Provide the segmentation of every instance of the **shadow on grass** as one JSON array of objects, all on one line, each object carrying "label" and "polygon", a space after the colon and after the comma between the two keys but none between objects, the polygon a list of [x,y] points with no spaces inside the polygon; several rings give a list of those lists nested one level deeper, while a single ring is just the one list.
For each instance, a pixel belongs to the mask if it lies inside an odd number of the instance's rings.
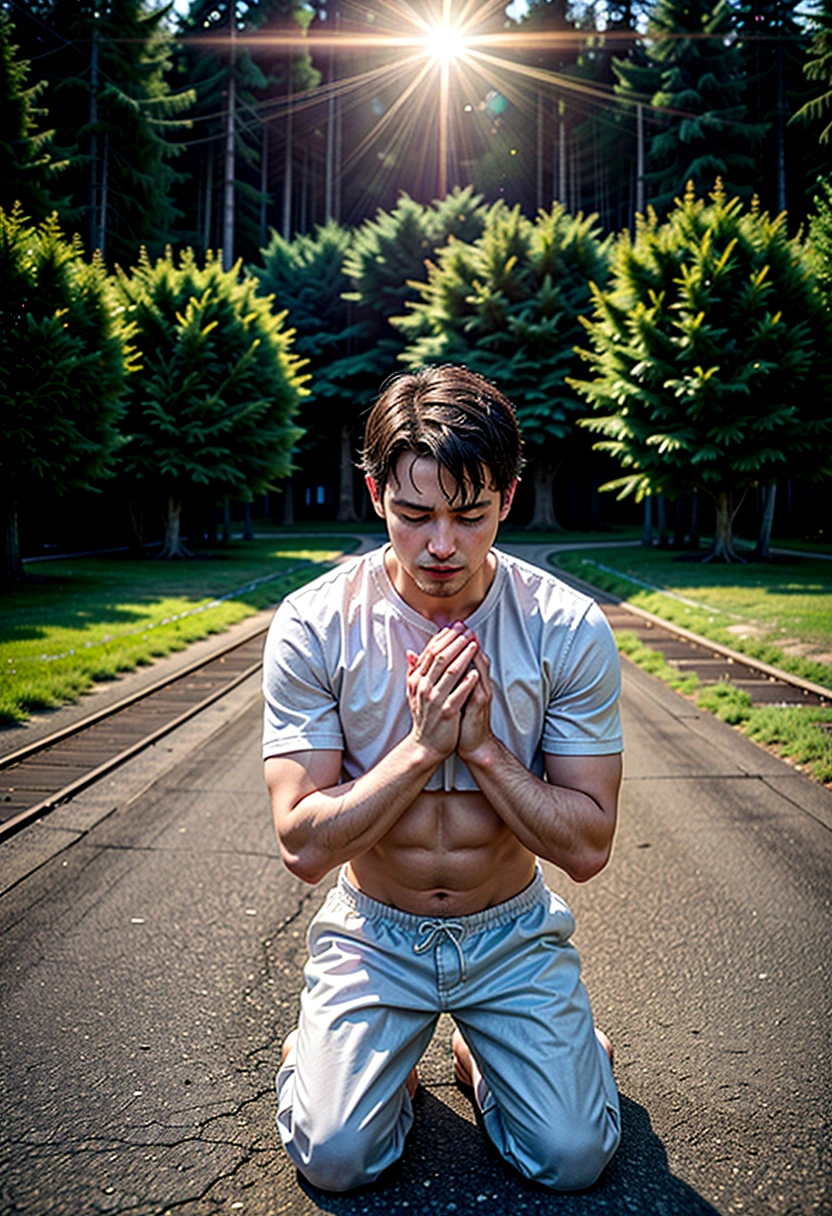
[{"label": "shadow on grass", "polygon": [[371,1186],[342,1195],[318,1191],[298,1175],[298,1183],[310,1202],[290,1209],[325,1212],[337,1216],[385,1216],[402,1211],[417,1216],[427,1212],[452,1213],[456,1216],[493,1216],[497,1213],[539,1213],[543,1216],[590,1216],[602,1211],[608,1216],[661,1212],[663,1216],[717,1216],[717,1210],[670,1171],[664,1146],[652,1129],[646,1108],[621,1095],[623,1135],[620,1149],[596,1185],[585,1192],[559,1194],[524,1179],[498,1157],[482,1129],[454,1108],[467,1101],[454,1087],[441,1090],[449,1104],[424,1089],[417,1095],[416,1118],[402,1160]]}]

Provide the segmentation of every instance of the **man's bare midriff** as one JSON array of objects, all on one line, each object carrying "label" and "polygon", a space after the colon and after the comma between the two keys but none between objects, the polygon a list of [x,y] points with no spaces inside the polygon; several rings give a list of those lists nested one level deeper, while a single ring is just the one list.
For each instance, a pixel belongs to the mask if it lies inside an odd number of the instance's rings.
[{"label": "man's bare midriff", "polygon": [[417,798],[392,829],[376,846],[348,864],[348,875],[355,886],[378,901],[417,915],[453,917],[477,912],[512,898],[526,887],[534,876],[535,860],[503,823],[481,792],[424,792]]}]

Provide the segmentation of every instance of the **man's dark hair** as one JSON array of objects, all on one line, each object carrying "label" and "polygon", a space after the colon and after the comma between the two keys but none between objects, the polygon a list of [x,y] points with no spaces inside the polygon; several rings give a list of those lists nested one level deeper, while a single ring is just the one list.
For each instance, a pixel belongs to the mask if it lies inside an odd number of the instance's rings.
[{"label": "man's dark hair", "polygon": [[454,481],[455,488],[451,496],[441,487],[451,503],[462,493],[474,501],[485,487],[485,476],[490,474],[491,486],[503,498],[523,467],[522,442],[512,403],[491,383],[463,366],[442,365],[396,375],[385,382],[367,420],[361,466],[382,494],[401,454],[407,452],[435,459]]}]

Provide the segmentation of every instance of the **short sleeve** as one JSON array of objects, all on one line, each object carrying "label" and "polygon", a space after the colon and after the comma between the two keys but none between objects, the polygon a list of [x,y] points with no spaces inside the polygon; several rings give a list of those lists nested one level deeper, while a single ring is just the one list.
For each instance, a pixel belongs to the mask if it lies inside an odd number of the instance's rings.
[{"label": "short sleeve", "polygon": [[544,753],[567,755],[599,755],[619,753],[623,746],[619,708],[620,664],[613,634],[601,610],[593,603],[577,624],[571,641],[556,672],[547,709],[541,746]]},{"label": "short sleeve", "polygon": [[330,686],[320,642],[313,630],[302,621],[288,599],[278,608],[269,631],[264,652],[263,667],[264,715],[263,758],[310,750],[343,750],[344,740],[335,696]]}]

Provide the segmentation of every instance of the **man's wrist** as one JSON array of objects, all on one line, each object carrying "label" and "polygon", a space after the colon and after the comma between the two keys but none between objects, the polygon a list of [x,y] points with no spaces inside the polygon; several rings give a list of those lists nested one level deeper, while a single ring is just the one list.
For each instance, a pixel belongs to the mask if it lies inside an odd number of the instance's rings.
[{"label": "man's wrist", "polygon": [[500,757],[501,745],[494,734],[489,734],[488,737],[471,750],[466,750],[462,747],[457,747],[457,753],[462,761],[470,768],[477,768],[485,771],[498,763]]},{"label": "man's wrist", "polygon": [[444,752],[426,743],[411,732],[402,742],[402,747],[406,749],[408,756],[416,770],[426,769],[429,775],[439,767],[451,752]]}]

